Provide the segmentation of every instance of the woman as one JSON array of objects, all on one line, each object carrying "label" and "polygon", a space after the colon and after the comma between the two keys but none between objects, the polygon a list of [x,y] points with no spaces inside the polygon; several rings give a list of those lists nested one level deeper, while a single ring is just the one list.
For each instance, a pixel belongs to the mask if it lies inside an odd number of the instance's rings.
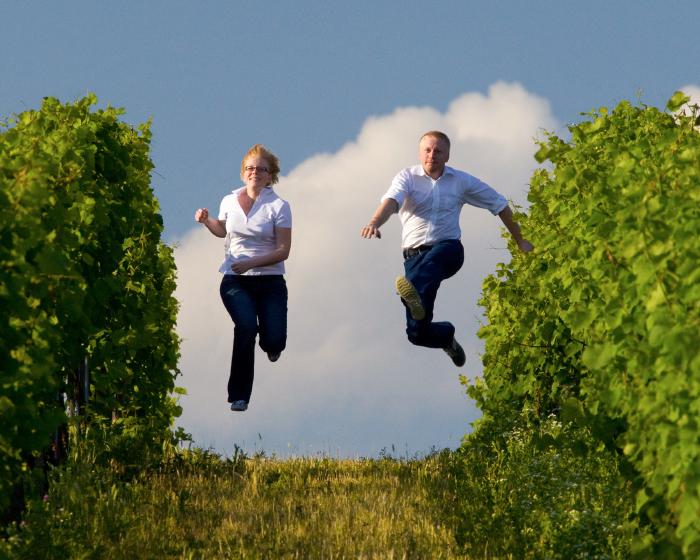
[{"label": "woman", "polygon": [[260,346],[272,362],[277,361],[286,344],[287,318],[287,290],[284,275],[284,261],[288,258],[291,244],[291,212],[289,204],[277,196],[271,186],[278,182],[279,159],[262,145],[257,144],[248,150],[241,164],[241,177],[245,184],[222,199],[218,219],[211,218],[206,208],[197,209],[194,220],[203,224],[217,237],[226,238],[225,259],[219,270],[224,273],[220,288],[221,298],[235,325],[230,375],[228,383],[228,401],[233,411],[245,411],[250,400],[254,375],[255,335],[260,334]]}]

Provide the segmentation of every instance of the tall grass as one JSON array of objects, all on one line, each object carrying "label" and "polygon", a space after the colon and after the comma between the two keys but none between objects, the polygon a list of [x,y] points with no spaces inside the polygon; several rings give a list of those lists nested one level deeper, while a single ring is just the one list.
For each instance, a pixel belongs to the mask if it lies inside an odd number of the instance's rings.
[{"label": "tall grass", "polygon": [[52,472],[48,496],[30,502],[22,523],[6,530],[6,539],[0,539],[0,558],[104,559],[199,558],[282,559],[484,559],[621,559],[630,557],[634,537],[644,533],[633,513],[633,491],[620,475],[620,458],[599,445],[590,435],[552,419],[539,426],[503,428],[483,421],[458,452],[446,450],[421,459],[390,458],[342,460],[323,457],[282,459],[238,454],[226,459],[202,450],[180,450],[166,444],[158,462],[139,473],[87,445],[75,447],[70,463]]},{"label": "tall grass", "polygon": [[174,453],[157,472],[145,473],[125,483],[114,470],[86,468],[87,464],[73,465],[57,473],[46,501],[33,502],[21,529],[13,532],[0,551],[12,558],[93,558],[126,559],[159,558],[326,558],[448,559],[459,557],[451,530],[440,521],[433,493],[437,464],[430,460],[405,460],[385,459],[335,460],[327,458],[276,459],[239,456],[226,460],[201,450]]}]

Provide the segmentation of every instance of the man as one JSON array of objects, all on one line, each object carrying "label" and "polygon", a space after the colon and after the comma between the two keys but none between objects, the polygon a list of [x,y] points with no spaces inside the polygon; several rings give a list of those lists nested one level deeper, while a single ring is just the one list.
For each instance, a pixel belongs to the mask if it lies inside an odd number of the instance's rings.
[{"label": "man", "polygon": [[463,265],[464,253],[460,238],[459,216],[463,205],[467,204],[486,209],[499,216],[521,250],[527,252],[533,249],[531,243],[523,238],[506,199],[485,183],[467,173],[445,166],[449,159],[450,140],[443,132],[429,131],[422,136],[419,143],[419,157],[421,164],[403,170],[396,175],[369,223],[361,229],[361,236],[368,239],[374,237],[381,238],[380,227],[397,211],[402,224],[402,240],[405,274],[396,279],[396,289],[406,308],[407,334],[409,341],[416,345],[443,349],[458,367],[463,366],[466,360],[464,351],[455,338],[455,328],[450,322],[433,322],[433,307],[440,283],[455,274]]}]

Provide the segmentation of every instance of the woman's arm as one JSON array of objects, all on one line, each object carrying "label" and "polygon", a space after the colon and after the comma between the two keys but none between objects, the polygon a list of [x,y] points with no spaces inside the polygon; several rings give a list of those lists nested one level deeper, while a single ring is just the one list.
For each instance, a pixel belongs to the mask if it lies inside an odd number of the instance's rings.
[{"label": "woman's arm", "polygon": [[212,218],[209,216],[209,212],[207,208],[200,208],[195,213],[195,221],[204,224],[212,234],[223,239],[226,235],[226,230],[225,221]]},{"label": "woman's arm", "polygon": [[237,274],[241,274],[253,268],[271,265],[286,260],[289,256],[291,245],[291,228],[279,227],[275,226],[274,230],[276,242],[276,248],[269,253],[239,261],[232,265],[232,270]]}]

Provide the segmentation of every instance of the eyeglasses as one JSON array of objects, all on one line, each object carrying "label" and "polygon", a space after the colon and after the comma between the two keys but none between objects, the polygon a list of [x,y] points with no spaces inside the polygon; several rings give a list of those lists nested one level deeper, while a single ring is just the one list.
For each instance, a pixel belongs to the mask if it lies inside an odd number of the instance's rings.
[{"label": "eyeglasses", "polygon": [[246,166],[245,165],[244,170],[249,173],[254,171],[268,173],[269,169],[266,167]]}]

